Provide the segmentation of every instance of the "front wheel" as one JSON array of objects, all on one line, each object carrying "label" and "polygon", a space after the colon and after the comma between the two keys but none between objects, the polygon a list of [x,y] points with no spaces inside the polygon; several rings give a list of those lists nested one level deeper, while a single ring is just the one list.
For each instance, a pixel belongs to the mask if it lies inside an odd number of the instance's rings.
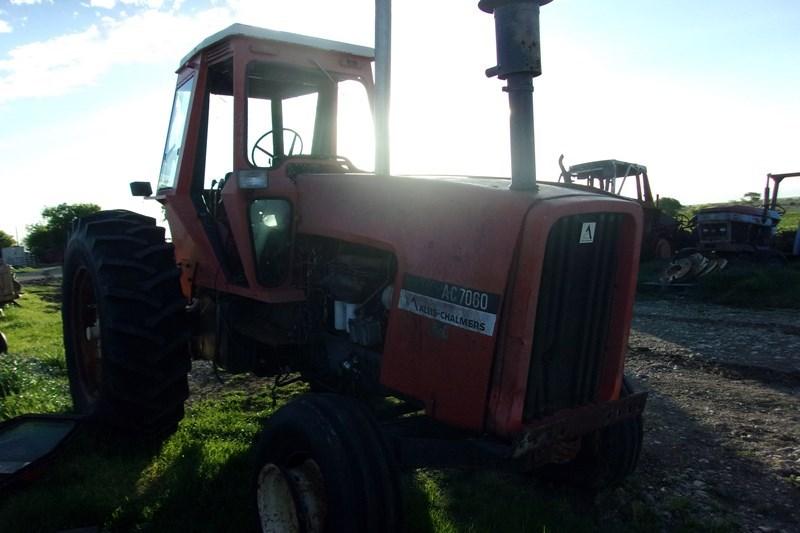
[{"label": "front wheel", "polygon": [[[633,418],[627,419],[584,436],[581,441],[581,448],[576,457],[567,463],[545,465],[540,472],[545,478],[570,484],[590,490],[599,490],[619,484],[635,470],[641,450],[643,438],[643,419],[641,414]],[[620,398],[628,397],[634,393],[633,385],[624,377]]]},{"label": "front wheel", "polygon": [[256,449],[256,464],[254,486],[255,518],[258,530],[264,532],[349,533],[394,532],[399,530],[400,510],[398,478],[393,458],[371,414],[355,400],[334,394],[306,394],[284,406],[267,421]]},{"label": "front wheel", "polygon": [[164,242],[164,229],[156,227],[154,219],[126,211],[105,211],[75,221],[65,254],[62,315],[65,352],[71,393],[75,410],[93,417],[103,423],[142,436],[154,436],[172,432],[183,415],[183,403],[188,395],[187,373],[190,364],[184,300],[179,287],[179,271],[175,264],[173,246]]}]

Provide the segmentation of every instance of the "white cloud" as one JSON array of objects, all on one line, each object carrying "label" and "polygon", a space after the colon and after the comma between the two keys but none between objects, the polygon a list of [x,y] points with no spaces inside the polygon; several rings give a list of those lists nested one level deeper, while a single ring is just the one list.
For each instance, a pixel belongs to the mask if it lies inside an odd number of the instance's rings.
[{"label": "white cloud", "polygon": [[120,0],[122,4],[135,6],[140,7],[146,7],[152,9],[159,9],[163,4],[163,0]]},{"label": "white cloud", "polygon": [[107,9],[113,9],[116,4],[116,0],[90,0],[90,6],[95,7]]},{"label": "white cloud", "polygon": [[12,32],[13,29],[11,25],[7,22],[1,19],[0,20],[0,33],[8,33]]},{"label": "white cloud", "polygon": [[[62,203],[95,202],[106,208],[128,208],[162,220],[158,203],[134,199],[127,193],[129,181],[147,180],[157,175],[171,101],[170,91],[160,88],[127,98],[124,105],[106,105],[87,110],[81,121],[65,121],[55,117],[42,128],[0,138],[0,158],[5,166],[0,182],[6,190],[17,190],[26,184],[37,183],[36,193],[0,194],[0,228],[13,234],[16,230],[23,238],[26,225],[36,222],[42,207]],[[57,177],[52,168],[54,160],[60,162]],[[126,125],[113,129],[108,125]],[[40,157],[22,156],[33,153]]]},{"label": "white cloud", "polygon": [[11,5],[30,5],[39,4],[43,1],[41,0],[10,0]]},{"label": "white cloud", "polygon": [[[163,10],[164,0],[89,0],[91,5],[84,3],[80,5],[110,8],[119,4],[140,10],[125,17],[110,17],[108,11],[95,11],[96,22],[80,31],[22,45],[10,50],[5,57],[0,56],[0,104],[22,99],[61,95],[81,87],[92,85],[116,65],[160,64],[169,59],[171,68],[189,50],[208,35],[235,21],[244,21],[251,24],[369,45],[372,24],[368,10],[347,8],[348,23],[331,25],[327,22],[341,17],[343,8],[335,3],[304,0],[302,8],[292,3],[274,3],[268,7],[262,0],[228,0],[227,4],[190,13],[177,11],[183,0],[174,0]],[[298,12],[312,8],[317,16],[310,18],[297,16]],[[353,29],[364,29],[357,38],[353,39]]]},{"label": "white cloud", "polygon": [[191,17],[172,13],[150,10],[119,20],[109,17],[102,17],[99,22],[82,31],[16,47],[9,52],[7,58],[0,60],[0,104],[26,98],[61,95],[80,87],[91,85],[116,65],[155,64],[168,60],[172,68],[184,53],[209,34],[220,29],[232,21],[231,14],[226,8],[213,8]]}]

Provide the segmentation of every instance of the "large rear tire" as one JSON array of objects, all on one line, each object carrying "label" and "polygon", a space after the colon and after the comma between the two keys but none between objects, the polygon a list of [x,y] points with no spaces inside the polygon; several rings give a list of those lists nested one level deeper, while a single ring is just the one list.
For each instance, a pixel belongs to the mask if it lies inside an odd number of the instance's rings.
[{"label": "large rear tire", "polygon": [[400,499],[399,480],[394,460],[371,413],[354,399],[334,394],[306,394],[284,406],[267,421],[256,449],[256,462],[254,486],[254,502],[257,531],[268,532],[344,533],[395,532],[400,530]]},{"label": "large rear tire", "polygon": [[156,226],[154,219],[126,211],[119,210],[101,212],[75,221],[65,254],[62,311],[65,352],[74,409],[108,425],[142,436],[161,436],[173,432],[183,415],[183,404],[188,395],[187,375],[190,365],[184,298],[180,290],[179,279],[180,273],[175,263],[173,246],[164,242],[164,229]]}]

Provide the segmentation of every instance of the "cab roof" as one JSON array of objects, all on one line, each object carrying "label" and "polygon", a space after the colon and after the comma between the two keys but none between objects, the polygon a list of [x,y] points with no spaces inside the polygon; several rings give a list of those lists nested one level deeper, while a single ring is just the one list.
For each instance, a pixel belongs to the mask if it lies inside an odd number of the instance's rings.
[{"label": "cab roof", "polygon": [[373,48],[313,37],[287,32],[278,31],[236,23],[206,38],[181,60],[179,68],[184,65],[194,56],[203,50],[234,36],[242,36],[248,38],[303,46],[325,51],[333,51],[352,55],[374,60],[374,52]]},{"label": "cab roof", "polygon": [[584,163],[573,165],[569,167],[569,173],[579,179],[586,179],[590,177],[606,179],[626,177],[648,172],[646,166],[612,159]]}]

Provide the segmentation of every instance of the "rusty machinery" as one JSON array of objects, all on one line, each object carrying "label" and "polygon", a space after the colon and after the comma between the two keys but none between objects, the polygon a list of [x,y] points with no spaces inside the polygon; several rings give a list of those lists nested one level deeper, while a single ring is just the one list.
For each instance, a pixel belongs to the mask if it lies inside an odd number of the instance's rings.
[{"label": "rusty machinery", "polygon": [[654,198],[651,188],[646,166],[617,160],[604,160],[571,165],[569,169],[565,168],[562,155],[559,159],[560,173],[559,180],[569,184],[575,182],[584,184],[588,187],[595,188],[611,194],[621,194],[630,177],[636,188],[635,200],[643,207],[644,219],[641,258],[645,260],[654,258],[665,259],[672,257],[674,251],[686,245],[691,237],[684,224],[677,218],[666,213],[660,209],[658,197]]},{"label": "rusty machinery", "polygon": [[[702,252],[713,252],[725,254],[737,253],[754,254],[767,257],[773,257],[777,254],[773,242],[784,209],[778,204],[778,190],[783,179],[800,176],[800,172],[777,174],[767,174],[762,207],[742,205],[734,205],[710,207],[699,210],[693,218],[698,249]],[[770,195],[770,181],[773,185]]]},{"label": "rusty machinery", "polygon": [[[105,211],[76,221],[67,249],[63,285],[64,338],[75,409],[138,434],[165,434],[182,418],[190,358],[204,358],[229,371],[275,376],[277,384],[302,379],[315,391],[293,400],[267,420],[257,448],[251,495],[254,518],[266,532],[298,522],[306,531],[395,531],[400,523],[396,467],[435,465],[510,466],[527,471],[543,465],[595,487],[617,482],[635,468],[641,444],[645,393],[635,393],[622,375],[634,296],[642,228],[642,209],[635,201],[535,180],[533,153],[532,79],[540,72],[538,0],[481,0],[479,8],[494,15],[498,64],[486,73],[506,82],[511,115],[512,180],[476,177],[413,177],[364,172],[338,153],[351,133],[351,114],[337,105],[354,86],[373,102],[372,49],[237,24],[205,40],[181,62],[161,172],[154,198],[165,206],[173,240],[169,244],[153,219],[126,211]],[[134,195],[152,196],[149,182],[131,184]],[[228,116],[221,131],[213,121]],[[214,176],[219,161],[228,170]],[[225,157],[213,159],[222,145]]]},{"label": "rusty machinery", "polygon": [[[737,257],[783,264],[785,256],[775,242],[777,227],[785,211],[778,203],[778,190],[783,179],[800,176],[800,172],[779,174],[768,174],[764,192],[763,206],[733,205],[717,206],[700,209],[692,218],[690,224],[693,229],[693,245],[679,251],[673,261],[666,267],[661,276],[661,281],[666,283],[691,282],[723,269],[728,265],[731,258]],[[791,251],[792,255],[800,255],[800,230],[795,235],[794,246],[787,244],[786,251]],[[770,181],[774,184],[771,190]]]}]

